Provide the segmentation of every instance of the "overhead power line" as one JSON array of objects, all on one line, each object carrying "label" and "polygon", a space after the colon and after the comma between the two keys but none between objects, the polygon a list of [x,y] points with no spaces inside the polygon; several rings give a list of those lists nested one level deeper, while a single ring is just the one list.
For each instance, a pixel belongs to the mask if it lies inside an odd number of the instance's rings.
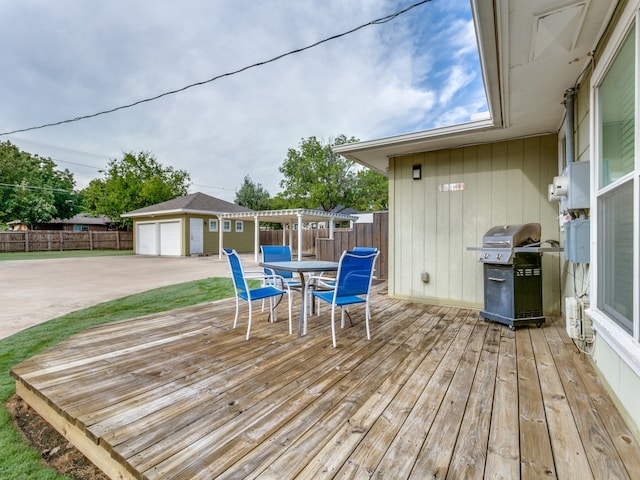
[{"label": "overhead power line", "polygon": [[218,75],[206,80],[190,84],[175,90],[168,91],[152,97],[147,98],[106,110],[90,114],[56,122],[25,128],[0,133],[0,136],[4,136],[24,132],[75,122],[107,114],[126,109],[145,103],[154,101],[167,96],[179,93],[194,87],[204,85],[213,82],[222,78],[232,76],[254,68],[262,66],[277,61],[281,59],[316,47],[320,45],[351,34],[370,26],[384,24],[389,22],[401,15],[415,8],[431,1],[432,0],[422,0],[394,13],[371,21],[339,34],[334,35],[304,47],[289,51],[267,60],[255,63],[230,72]]},{"label": "overhead power line", "polygon": [[50,187],[45,187],[28,185],[24,184],[14,184],[0,183],[0,188],[28,189],[29,190],[40,190],[73,194],[74,192],[69,190]]},{"label": "overhead power line", "polygon": [[202,185],[196,184],[192,184],[192,186],[204,188],[213,189],[217,189],[235,191],[236,189],[234,188],[225,187],[213,186]]}]

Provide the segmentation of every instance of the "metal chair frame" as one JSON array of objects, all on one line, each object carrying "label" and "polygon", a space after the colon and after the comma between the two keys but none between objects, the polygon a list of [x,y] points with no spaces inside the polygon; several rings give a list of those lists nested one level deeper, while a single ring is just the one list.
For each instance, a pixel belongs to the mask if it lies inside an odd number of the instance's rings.
[{"label": "metal chair frame", "polygon": [[[336,347],[335,316],[336,307],[341,307],[341,328],[344,328],[344,318],[346,309],[353,304],[365,303],[365,318],[367,338],[370,339],[370,308],[369,303],[370,289],[373,277],[374,264],[380,252],[344,251],[340,259],[338,269],[335,279],[321,276],[312,276],[308,279],[307,284],[313,297],[331,304],[331,323],[333,346]],[[323,290],[310,290],[316,285],[322,285]],[[332,281],[335,282],[333,288],[327,289]]]},{"label": "metal chair frame", "polygon": [[[240,258],[234,249],[223,249],[224,254],[227,256],[230,265],[232,278],[236,294],[236,309],[233,328],[236,329],[239,313],[239,303],[240,299],[247,301],[249,309],[249,314],[246,339],[249,340],[252,321],[252,302],[256,300],[268,299],[273,300],[276,296],[281,298],[286,294],[288,298],[289,333],[292,334],[292,304],[290,290],[289,286],[281,276],[277,275],[266,275],[260,271],[245,271]],[[277,318],[277,307],[280,302],[274,304],[270,301],[270,318],[273,323]],[[246,281],[252,279],[261,280],[264,285],[258,288],[250,289]]]}]

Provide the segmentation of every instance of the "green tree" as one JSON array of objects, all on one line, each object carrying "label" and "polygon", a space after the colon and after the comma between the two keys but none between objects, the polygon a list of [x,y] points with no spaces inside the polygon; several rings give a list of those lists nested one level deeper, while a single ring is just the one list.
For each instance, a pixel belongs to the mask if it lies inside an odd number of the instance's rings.
[{"label": "green tree", "polygon": [[355,137],[348,138],[344,135],[340,135],[334,141],[324,145],[314,136],[301,140],[298,149],[289,148],[286,158],[279,170],[284,175],[284,179],[280,182],[280,186],[284,189],[280,196],[289,203],[289,207],[312,208],[320,207],[328,212],[338,205],[349,206],[353,203],[356,179],[355,163],[335,153],[330,147],[358,141]]},{"label": "green tree", "polygon": [[292,208],[296,208],[300,205],[292,205],[289,200],[283,197],[281,192],[271,198],[270,203],[270,209],[275,210],[279,210]]},{"label": "green tree", "polygon": [[123,158],[119,160],[114,159],[109,162],[103,179],[93,179],[83,191],[84,204],[87,211],[94,214],[107,216],[117,223],[129,229],[132,225],[132,220],[128,218],[120,218],[121,214],[185,195],[187,194],[190,178],[186,171],[176,170],[171,167],[163,167],[150,152],[141,152],[137,154],[130,152],[124,154]]},{"label": "green tree", "polygon": [[360,211],[379,211],[388,209],[388,178],[370,169],[366,168],[357,172],[354,202],[351,207]]},{"label": "green tree", "polygon": [[40,223],[48,222],[53,218],[65,219],[70,218],[80,211],[81,202],[78,193],[74,192],[75,182],[72,174],[66,169],[62,171],[56,169],[56,164],[49,158],[45,158],[22,151],[8,141],[0,143],[0,223],[7,223],[8,221],[19,220],[31,228]]},{"label": "green tree", "polygon": [[235,203],[253,210],[266,210],[270,208],[270,196],[267,190],[259,183],[254,183],[251,179],[249,175],[246,175],[242,185],[235,195]]}]

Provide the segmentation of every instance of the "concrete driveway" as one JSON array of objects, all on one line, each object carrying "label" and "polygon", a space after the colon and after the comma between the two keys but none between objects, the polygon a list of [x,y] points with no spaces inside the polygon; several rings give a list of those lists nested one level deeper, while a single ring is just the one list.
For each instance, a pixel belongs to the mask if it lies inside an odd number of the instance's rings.
[{"label": "concrete driveway", "polygon": [[[0,261],[0,340],[32,326],[68,313],[100,303],[158,287],[211,277],[229,277],[229,268],[226,258],[219,260],[217,255],[206,257],[166,257],[120,256],[35,260]],[[246,270],[256,268],[253,254],[241,255]]]}]

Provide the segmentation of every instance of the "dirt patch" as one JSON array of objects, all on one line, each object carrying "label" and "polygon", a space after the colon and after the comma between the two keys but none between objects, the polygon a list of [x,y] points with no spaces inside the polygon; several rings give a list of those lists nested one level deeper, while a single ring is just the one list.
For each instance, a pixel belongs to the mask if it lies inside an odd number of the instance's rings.
[{"label": "dirt patch", "polygon": [[59,473],[78,480],[109,480],[107,476],[94,465],[80,452],[44,420],[17,395],[13,395],[5,405],[11,416],[15,427],[40,454],[42,462]]}]

